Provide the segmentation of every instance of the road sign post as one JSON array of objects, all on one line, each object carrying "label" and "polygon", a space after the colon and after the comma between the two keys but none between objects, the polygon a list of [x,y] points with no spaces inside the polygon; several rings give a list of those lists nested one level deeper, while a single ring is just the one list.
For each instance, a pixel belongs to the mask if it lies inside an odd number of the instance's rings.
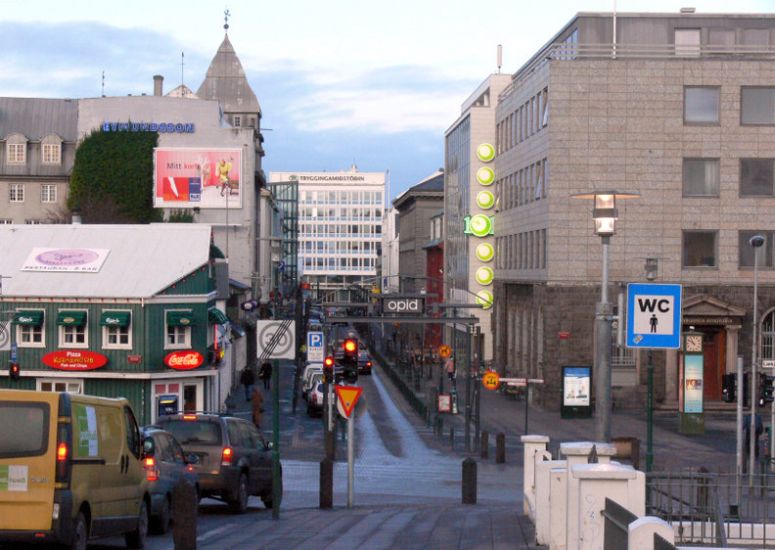
[{"label": "road sign post", "polygon": [[348,421],[347,447],[348,465],[348,479],[347,508],[353,507],[354,487],[354,427],[355,419],[354,410],[358,400],[363,390],[361,387],[353,386],[343,386],[337,385],[335,388],[338,400],[337,405],[340,412]]}]

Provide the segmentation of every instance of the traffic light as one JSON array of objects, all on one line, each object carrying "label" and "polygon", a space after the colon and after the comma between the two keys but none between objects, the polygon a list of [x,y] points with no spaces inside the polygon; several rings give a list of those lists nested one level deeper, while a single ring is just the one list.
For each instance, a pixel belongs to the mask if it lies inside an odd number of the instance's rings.
[{"label": "traffic light", "polygon": [[334,357],[328,356],[324,358],[323,369],[323,376],[325,384],[330,384],[334,382],[334,366],[335,362]]},{"label": "traffic light", "polygon": [[737,373],[730,373],[722,375],[722,399],[724,402],[731,403],[736,401],[736,383]]},{"label": "traffic light", "polygon": [[18,362],[12,361],[9,365],[9,375],[10,379],[15,381],[20,379],[20,368]]},{"label": "traffic light", "polygon": [[767,403],[772,403],[775,399],[774,391],[775,377],[761,374],[759,384],[760,395],[759,396],[759,406],[763,406]]},{"label": "traffic light", "polygon": [[358,343],[356,338],[348,338],[343,341],[343,352],[342,365],[343,367],[345,380],[350,383],[353,383],[357,381],[358,373]]}]

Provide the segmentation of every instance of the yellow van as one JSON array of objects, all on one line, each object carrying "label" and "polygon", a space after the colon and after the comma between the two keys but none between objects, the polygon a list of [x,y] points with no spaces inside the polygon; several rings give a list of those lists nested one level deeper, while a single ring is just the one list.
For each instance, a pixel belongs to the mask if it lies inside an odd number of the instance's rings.
[{"label": "yellow van", "polygon": [[89,538],[124,534],[128,548],[143,548],[147,534],[149,498],[145,473],[141,460],[141,440],[135,417],[127,400],[61,393],[0,389],[0,544],[9,541],[33,541],[61,543],[72,549],[84,550]]}]

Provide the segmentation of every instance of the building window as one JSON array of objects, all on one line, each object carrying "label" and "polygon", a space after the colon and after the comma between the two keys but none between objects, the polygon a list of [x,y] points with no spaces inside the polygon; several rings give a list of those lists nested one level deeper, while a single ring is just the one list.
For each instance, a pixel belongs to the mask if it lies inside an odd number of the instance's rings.
[{"label": "building window", "polygon": [[760,354],[760,358],[763,360],[771,360],[775,359],[775,310],[771,310],[764,316],[760,330],[761,347]]},{"label": "building window", "polygon": [[42,184],[41,187],[41,203],[55,203],[57,200],[57,186],[53,184]]},{"label": "building window", "polygon": [[59,347],[87,347],[87,333],[85,325],[77,326],[76,324],[71,326],[60,326]]},{"label": "building window", "polygon": [[756,235],[760,235],[765,238],[765,242],[758,254],[758,267],[764,267],[773,268],[773,251],[775,248],[775,231],[764,231],[742,230],[738,232],[739,237],[738,241],[739,253],[739,267],[743,268],[754,267],[755,255],[755,250],[749,243],[750,238]]},{"label": "building window", "polygon": [[24,202],[24,184],[17,183],[13,183],[9,185],[9,198],[10,202],[15,203],[20,203]]},{"label": "building window", "polygon": [[703,197],[707,196],[714,197],[719,197],[719,159],[683,159],[683,195],[686,197]]},{"label": "building window", "polygon": [[675,52],[677,56],[699,56],[701,40],[700,29],[675,29],[674,34]]},{"label": "building window", "polygon": [[61,164],[61,145],[57,144],[45,143],[42,147],[42,164],[54,164],[56,165]]},{"label": "building window", "polygon": [[688,86],[684,88],[684,122],[691,124],[719,124],[720,87],[698,87]]},{"label": "building window", "polygon": [[168,325],[167,330],[166,347],[171,348],[189,347],[187,343],[189,341],[190,327],[174,326]]},{"label": "building window", "polygon": [[191,326],[193,323],[193,316],[191,311],[168,311],[166,314],[166,326],[165,349],[178,349],[191,347]]},{"label": "building window", "polygon": [[741,124],[746,125],[767,125],[775,124],[775,88],[769,87],[741,87]]},{"label": "building window", "polygon": [[9,218],[0,218],[0,225],[12,224],[13,222],[13,220]]},{"label": "building window", "polygon": [[741,159],[740,164],[740,196],[773,196],[773,159]]},{"label": "building window", "polygon": [[683,236],[683,267],[717,267],[717,243],[718,231],[701,231],[684,231]]},{"label": "building window", "polygon": [[7,164],[22,164],[26,163],[26,143],[7,143]]},{"label": "building window", "polygon": [[102,311],[100,323],[102,327],[103,349],[130,349],[132,346],[131,332],[130,328],[131,314],[129,311]]},{"label": "building window", "polygon": [[240,127],[241,125],[241,116],[239,115],[234,115],[233,119],[234,127]]},{"label": "building window", "polygon": [[83,389],[84,381],[81,379],[70,379],[64,380],[39,378],[36,381],[36,387],[37,391],[54,392],[67,392],[73,394],[83,394]]}]

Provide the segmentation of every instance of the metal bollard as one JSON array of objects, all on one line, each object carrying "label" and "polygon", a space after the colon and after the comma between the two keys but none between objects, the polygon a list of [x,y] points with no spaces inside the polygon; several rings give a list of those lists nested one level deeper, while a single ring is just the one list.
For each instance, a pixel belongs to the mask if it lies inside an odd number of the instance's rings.
[{"label": "metal bollard", "polygon": [[333,461],[327,458],[320,461],[320,488],[319,507],[322,509],[328,509],[332,508],[333,502]]},{"label": "metal bollard", "polygon": [[496,463],[500,464],[505,462],[505,434],[501,432],[496,435]]},{"label": "metal bollard", "polygon": [[454,448],[454,427],[450,427],[450,444],[451,448]]},{"label": "metal bollard", "polygon": [[476,504],[477,500],[477,463],[473,458],[469,457],[462,461],[462,504]]},{"label": "metal bollard", "polygon": [[173,540],[175,550],[196,550],[197,528],[198,496],[194,485],[185,479],[181,478],[176,484],[173,489],[173,497],[172,501],[174,522],[173,520]]},{"label": "metal bollard", "polygon": [[489,459],[489,432],[484,429],[481,433],[481,459]]}]

